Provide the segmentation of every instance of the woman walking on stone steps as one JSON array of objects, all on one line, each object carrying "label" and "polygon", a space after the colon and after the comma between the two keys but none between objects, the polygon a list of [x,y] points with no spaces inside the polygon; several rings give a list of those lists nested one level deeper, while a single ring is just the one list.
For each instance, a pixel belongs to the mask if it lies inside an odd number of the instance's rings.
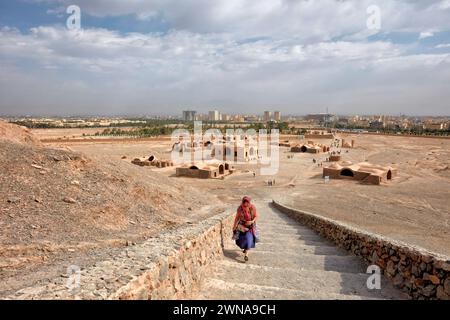
[{"label": "woman walking on stone steps", "polygon": [[233,227],[233,237],[239,247],[243,250],[244,256],[244,260],[248,262],[248,253],[250,249],[255,248],[256,238],[257,232],[255,223],[257,219],[256,207],[251,203],[251,199],[246,196],[242,200],[242,204],[238,207]]}]

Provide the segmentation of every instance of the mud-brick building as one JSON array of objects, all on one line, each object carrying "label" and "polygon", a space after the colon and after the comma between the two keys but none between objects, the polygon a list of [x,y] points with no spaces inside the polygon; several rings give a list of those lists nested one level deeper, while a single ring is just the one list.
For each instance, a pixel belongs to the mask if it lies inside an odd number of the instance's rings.
[{"label": "mud-brick building", "polygon": [[326,152],[330,150],[329,147],[321,144],[314,144],[314,142],[310,141],[306,144],[299,144],[292,147],[290,151],[294,153],[312,153],[314,154],[322,152]]},{"label": "mud-brick building", "polygon": [[209,179],[220,178],[230,174],[233,172],[234,168],[227,163],[223,162],[215,162],[213,163],[206,163],[186,165],[181,166],[176,168],[176,176],[183,176],[202,179]]},{"label": "mud-brick building", "polygon": [[384,166],[368,163],[370,162],[365,162],[354,164],[348,161],[344,161],[342,162],[335,162],[328,166],[323,168],[323,177],[327,177],[327,176],[331,179],[350,179],[355,180],[374,185],[378,185],[384,182],[392,180],[397,174],[397,169],[390,166]]}]

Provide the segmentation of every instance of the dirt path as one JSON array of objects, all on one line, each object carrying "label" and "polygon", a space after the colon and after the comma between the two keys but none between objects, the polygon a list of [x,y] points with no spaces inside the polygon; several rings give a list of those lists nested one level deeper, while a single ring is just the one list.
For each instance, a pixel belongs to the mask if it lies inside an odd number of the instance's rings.
[{"label": "dirt path", "polygon": [[309,229],[303,226],[269,206],[267,201],[256,201],[256,205],[260,213],[260,218],[258,223],[262,236],[262,240],[255,249],[250,252],[249,261],[245,263],[241,252],[231,239],[225,244],[224,257],[213,266],[213,272],[205,279],[199,292],[194,293],[193,299],[398,299],[407,298],[402,293],[392,287],[386,279],[382,278],[382,290],[367,290],[366,282],[369,275],[365,273],[366,268],[358,257],[352,256],[345,251],[338,248]]}]

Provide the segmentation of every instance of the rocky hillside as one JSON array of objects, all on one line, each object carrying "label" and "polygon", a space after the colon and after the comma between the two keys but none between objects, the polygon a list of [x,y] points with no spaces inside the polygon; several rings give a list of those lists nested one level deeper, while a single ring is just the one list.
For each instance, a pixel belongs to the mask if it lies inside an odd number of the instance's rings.
[{"label": "rocky hillside", "polygon": [[76,254],[95,249],[126,245],[146,238],[166,228],[194,219],[193,213],[206,204],[208,200],[205,195],[184,187],[177,182],[152,171],[143,176],[137,172],[123,170],[117,162],[102,163],[66,149],[52,149],[45,147],[24,128],[0,122],[0,225],[0,282],[12,276],[17,276],[17,272],[41,264],[52,263],[53,257],[59,254],[58,259],[64,260],[64,253]]},{"label": "rocky hillside", "polygon": [[28,128],[5,122],[0,120],[0,141],[6,141],[32,145],[41,145],[40,141],[32,134]]}]

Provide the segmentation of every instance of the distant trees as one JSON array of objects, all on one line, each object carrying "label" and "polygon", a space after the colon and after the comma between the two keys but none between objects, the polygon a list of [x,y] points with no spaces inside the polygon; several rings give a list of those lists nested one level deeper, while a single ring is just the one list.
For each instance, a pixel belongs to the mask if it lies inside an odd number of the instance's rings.
[{"label": "distant trees", "polygon": [[370,132],[376,132],[384,134],[397,134],[408,135],[423,136],[421,135],[430,136],[450,136],[450,129],[444,130],[423,129],[420,125],[412,128],[405,129],[397,126],[396,127],[376,128],[370,128],[349,124],[344,124],[338,123],[333,127],[337,129],[352,130],[364,130]]},{"label": "distant trees", "polygon": [[24,120],[26,121],[11,121],[11,123],[26,127],[31,129],[35,128],[48,129],[57,128],[59,127],[55,125],[50,123],[37,123],[32,121],[28,121]]},{"label": "distant trees", "polygon": [[136,128],[129,129],[113,128],[106,128],[101,132],[97,132],[93,135],[98,136],[119,136],[142,137],[148,137],[162,135],[167,135],[173,133],[171,132],[177,128],[169,128],[168,126],[164,126],[158,125],[160,126],[154,126],[152,127],[148,126]]}]

